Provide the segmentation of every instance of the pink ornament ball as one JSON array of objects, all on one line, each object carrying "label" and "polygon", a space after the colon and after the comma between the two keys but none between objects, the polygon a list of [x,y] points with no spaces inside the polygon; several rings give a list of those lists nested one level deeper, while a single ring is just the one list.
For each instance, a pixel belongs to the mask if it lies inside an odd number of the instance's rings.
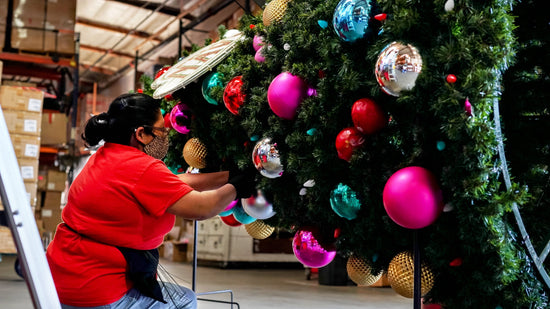
[{"label": "pink ornament ball", "polygon": [[180,103],[173,107],[170,113],[170,123],[173,129],[182,134],[188,134],[190,131],[187,126],[191,123],[191,115],[189,107],[185,103]]},{"label": "pink ornament ball", "polygon": [[303,79],[288,72],[283,72],[274,78],[268,89],[267,96],[269,106],[276,115],[284,119],[290,120],[295,118],[298,106],[307,95],[312,95],[315,91],[309,88],[305,81]]},{"label": "pink ornament ball", "polygon": [[262,36],[256,35],[253,38],[253,47],[255,51],[257,51],[265,44],[264,42],[264,38]]},{"label": "pink ornament ball", "polygon": [[336,254],[336,250],[325,250],[318,242],[311,231],[303,230],[298,230],[294,236],[292,245],[295,256],[305,267],[318,268],[323,267],[329,264],[334,258]]},{"label": "pink ornament ball", "polygon": [[263,48],[261,48],[256,51],[254,59],[258,62],[261,63],[265,62],[265,57],[262,53]]},{"label": "pink ornament ball", "polygon": [[411,166],[399,170],[392,175],[386,183],[383,192],[383,203],[386,211],[392,220],[400,226],[411,229],[419,229],[430,225],[436,220],[442,211],[444,206],[442,192],[434,175],[428,170],[424,168],[416,166]]}]

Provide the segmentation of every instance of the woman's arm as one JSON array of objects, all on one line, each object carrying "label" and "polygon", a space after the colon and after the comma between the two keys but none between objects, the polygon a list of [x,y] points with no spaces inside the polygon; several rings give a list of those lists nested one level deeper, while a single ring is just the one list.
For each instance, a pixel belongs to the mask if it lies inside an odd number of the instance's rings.
[{"label": "woman's arm", "polygon": [[197,174],[185,173],[177,175],[181,180],[190,186],[197,191],[202,191],[213,190],[219,188],[224,185],[228,182],[229,172],[225,171],[220,172],[215,172],[211,173]]},{"label": "woman's arm", "polygon": [[226,184],[214,190],[201,191],[193,190],[185,195],[168,208],[167,212],[187,219],[196,220],[202,220],[210,218],[216,215],[225,209],[229,203],[236,199],[237,194],[234,185],[230,184]]}]

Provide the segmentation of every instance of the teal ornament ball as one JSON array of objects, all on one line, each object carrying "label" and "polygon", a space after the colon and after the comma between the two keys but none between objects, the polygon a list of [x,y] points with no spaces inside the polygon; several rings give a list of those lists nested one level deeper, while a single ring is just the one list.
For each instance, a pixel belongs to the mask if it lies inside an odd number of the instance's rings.
[{"label": "teal ornament ball", "polygon": [[318,20],[318,25],[323,29],[327,28],[328,26],[328,22],[324,20]]},{"label": "teal ornament ball", "polygon": [[437,141],[437,145],[436,143],[437,146],[436,146],[439,151],[443,151],[446,147],[446,145],[444,141]]},{"label": "teal ornament ball", "polygon": [[241,203],[239,203],[234,207],[232,208],[233,212],[232,214],[237,221],[243,224],[249,224],[257,220],[257,219],[247,214],[243,208]]},{"label": "teal ornament ball", "polygon": [[361,207],[361,203],[357,197],[357,193],[348,186],[341,183],[331,192],[330,201],[331,206],[335,213],[344,218],[351,220],[355,219],[357,217],[357,213]]},{"label": "teal ornament ball", "polygon": [[376,25],[373,24],[374,6],[371,0],[341,0],[335,9],[333,17],[333,26],[336,33],[340,39],[346,42],[353,42],[359,39],[367,38],[378,31]]},{"label": "teal ornament ball", "polygon": [[221,81],[222,76],[221,74],[217,72],[213,72],[208,75],[203,81],[202,86],[202,94],[206,101],[211,104],[216,105],[218,105],[218,103],[216,99],[215,99],[211,96],[211,92],[213,88],[218,87],[223,90],[224,86],[222,80]]}]

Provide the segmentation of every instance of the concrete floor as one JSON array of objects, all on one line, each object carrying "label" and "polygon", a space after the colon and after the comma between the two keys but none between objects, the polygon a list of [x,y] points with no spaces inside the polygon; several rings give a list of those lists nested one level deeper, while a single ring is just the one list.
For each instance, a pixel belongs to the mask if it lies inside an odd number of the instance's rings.
[{"label": "concrete floor", "polygon": [[[234,301],[238,303],[240,308],[249,309],[279,308],[283,309],[300,308],[338,309],[349,308],[398,309],[413,308],[413,301],[397,294],[390,288],[359,287],[351,285],[345,286],[334,286],[320,285],[316,279],[307,280],[303,269],[298,268],[288,269],[223,269],[212,267],[198,267],[197,274],[196,289],[198,293],[231,289],[234,296]],[[0,308],[21,309],[29,309],[33,306],[26,284],[14,271],[15,255],[2,255],[0,265]],[[180,284],[191,288],[192,268],[190,264],[176,263],[161,258],[161,264]],[[227,304],[199,300],[199,309],[232,308]],[[223,294],[199,295],[199,298],[227,301],[231,298],[228,292]]]}]

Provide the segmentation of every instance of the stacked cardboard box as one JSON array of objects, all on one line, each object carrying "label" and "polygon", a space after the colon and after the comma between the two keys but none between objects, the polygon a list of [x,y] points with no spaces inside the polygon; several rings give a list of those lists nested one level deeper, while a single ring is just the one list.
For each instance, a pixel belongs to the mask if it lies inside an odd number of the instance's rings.
[{"label": "stacked cardboard box", "polygon": [[60,171],[55,168],[51,167],[45,171],[41,171],[43,180],[41,182],[39,188],[39,195],[43,198],[40,207],[40,220],[43,230],[43,234],[54,236],[57,225],[62,222],[61,215],[62,208],[64,204],[64,195],[66,191],[66,187],[67,175],[64,171]]},{"label": "stacked cardboard box", "polygon": [[[40,135],[42,111],[43,99],[43,93],[38,89],[10,86],[0,86],[0,106],[2,109],[13,147],[15,152],[27,193],[29,204],[33,209],[36,205],[37,198],[38,172],[40,148]],[[9,248],[3,248],[4,251]]]}]

